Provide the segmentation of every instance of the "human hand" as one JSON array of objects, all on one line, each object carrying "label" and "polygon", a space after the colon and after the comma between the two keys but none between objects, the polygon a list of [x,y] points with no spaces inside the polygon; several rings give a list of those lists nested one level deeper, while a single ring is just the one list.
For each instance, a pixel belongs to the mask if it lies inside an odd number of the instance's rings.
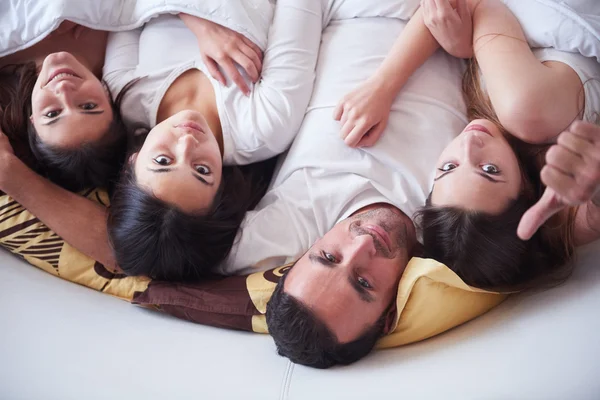
[{"label": "human hand", "polygon": [[473,26],[471,12],[466,0],[421,0],[421,7],[425,24],[431,33],[438,42],[442,48],[452,55],[459,58],[469,58],[473,56]]},{"label": "human hand", "polygon": [[185,14],[178,14],[186,25],[195,35],[198,41],[202,58],[213,78],[219,81],[222,85],[227,86],[227,80],[219,68],[220,66],[232,81],[248,96],[250,89],[234,63],[238,64],[242,67],[253,82],[257,82],[261,73],[263,54],[259,47],[246,37],[223,26],[204,19]]},{"label": "human hand", "polygon": [[547,187],[541,199],[524,214],[520,222],[517,233],[522,240],[529,240],[535,233],[552,215],[569,206],[576,206],[592,201],[596,204],[600,193],[600,127],[592,124],[576,121],[564,132],[559,135],[557,143],[550,148],[546,155],[546,164],[541,172],[542,181]]},{"label": "human hand", "polygon": [[386,92],[382,84],[372,79],[370,79],[351,92],[344,96],[335,108],[333,118],[341,123],[340,136],[349,147],[368,147],[375,144],[383,132],[387,124],[391,107],[395,96]]}]

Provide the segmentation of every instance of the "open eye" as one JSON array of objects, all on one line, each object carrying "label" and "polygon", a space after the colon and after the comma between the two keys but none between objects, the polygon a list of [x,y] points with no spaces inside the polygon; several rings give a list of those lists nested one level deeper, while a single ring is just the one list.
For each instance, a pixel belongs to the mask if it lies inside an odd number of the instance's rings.
[{"label": "open eye", "polygon": [[171,164],[172,163],[172,159],[170,157],[163,155],[161,155],[153,159],[154,163],[155,163],[162,166],[167,166]]},{"label": "open eye", "polygon": [[441,168],[438,168],[438,170],[445,172],[455,169],[457,166],[455,163],[451,162],[446,162],[448,163],[444,163]]},{"label": "open eye", "polygon": [[200,174],[203,175],[210,175],[211,173],[211,172],[210,168],[205,165],[199,165],[195,166],[195,170]]},{"label": "open eye", "polygon": [[369,282],[365,279],[359,276],[357,279],[358,284],[363,287],[367,289],[371,289],[372,287]]},{"label": "open eye", "polygon": [[485,164],[481,166],[481,168],[485,173],[493,175],[496,175],[501,172],[500,171],[498,167],[496,165],[492,164]]},{"label": "open eye", "polygon": [[61,111],[62,110],[53,110],[44,114],[45,117],[51,119],[56,117],[60,115]]},{"label": "open eye", "polygon": [[337,259],[331,254],[324,251],[321,252],[323,253],[321,253],[324,259],[331,263],[337,263]]},{"label": "open eye", "polygon": [[86,103],[85,103],[81,105],[80,104],[80,108],[84,110],[92,110],[98,107],[99,106],[95,103],[90,102]]}]

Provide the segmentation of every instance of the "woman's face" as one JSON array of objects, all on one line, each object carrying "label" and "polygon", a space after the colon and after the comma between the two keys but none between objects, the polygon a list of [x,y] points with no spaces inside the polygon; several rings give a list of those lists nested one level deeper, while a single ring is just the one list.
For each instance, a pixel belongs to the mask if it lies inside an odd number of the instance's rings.
[{"label": "woman's face", "polygon": [[514,152],[495,124],[487,120],[474,120],[443,151],[437,163],[437,170],[431,199],[433,206],[455,206],[484,212],[498,215],[508,206],[510,202],[518,197],[522,186],[522,177],[518,161]]},{"label": "woman's face", "polygon": [[107,131],[113,118],[113,113],[108,93],[100,81],[70,53],[60,52],[48,55],[43,63],[32,94],[32,112],[31,119],[39,137],[45,143],[51,146],[63,148],[75,148],[84,143],[99,141]]},{"label": "woman's face", "polygon": [[177,207],[184,212],[192,214],[198,214],[207,210],[211,205],[220,185],[222,176],[222,158],[217,141],[202,114],[194,111],[186,110],[178,113],[165,120],[153,128],[148,135],[140,151],[132,157],[137,183],[161,200]]}]

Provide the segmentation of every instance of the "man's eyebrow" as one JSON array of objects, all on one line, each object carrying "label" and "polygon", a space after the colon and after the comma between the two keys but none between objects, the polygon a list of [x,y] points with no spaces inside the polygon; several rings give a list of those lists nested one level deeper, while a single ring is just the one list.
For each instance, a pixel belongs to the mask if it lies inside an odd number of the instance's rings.
[{"label": "man's eyebrow", "polygon": [[375,300],[371,293],[370,293],[354,279],[353,280],[352,276],[348,275],[348,281],[349,283],[358,294],[360,296],[361,300],[368,303],[372,303]]}]

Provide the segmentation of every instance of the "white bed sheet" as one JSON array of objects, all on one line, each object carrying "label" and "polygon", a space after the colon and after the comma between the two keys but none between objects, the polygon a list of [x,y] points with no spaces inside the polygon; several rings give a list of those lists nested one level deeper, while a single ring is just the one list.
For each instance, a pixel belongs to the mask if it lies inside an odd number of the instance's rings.
[{"label": "white bed sheet", "polygon": [[326,371],[297,366],[276,355],[270,336],[236,332],[196,325],[141,308],[51,276],[2,251],[0,257],[0,400],[185,399],[346,399],[387,398],[391,394],[408,399],[458,399],[597,400],[600,396],[600,341],[598,337],[600,330],[600,242],[581,251],[574,275],[565,285],[545,292],[513,297],[486,315],[442,335],[420,343],[391,350],[379,350],[351,367],[337,367]]}]

